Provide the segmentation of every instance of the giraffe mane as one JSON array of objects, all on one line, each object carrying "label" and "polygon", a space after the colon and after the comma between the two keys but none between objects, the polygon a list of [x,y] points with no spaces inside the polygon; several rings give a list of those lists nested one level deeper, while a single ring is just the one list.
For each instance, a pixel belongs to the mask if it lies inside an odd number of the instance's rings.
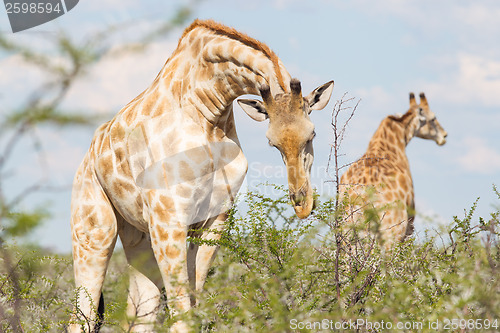
[{"label": "giraffe mane", "polygon": [[283,79],[280,69],[277,55],[265,44],[245,34],[240,32],[233,28],[223,25],[212,20],[202,20],[196,19],[193,23],[184,30],[179,42],[191,31],[198,27],[202,27],[224,36],[237,40],[250,47],[262,52],[274,65],[277,78],[279,84],[284,91],[287,91]]},{"label": "giraffe mane", "polygon": [[405,114],[401,114],[391,115],[388,116],[389,119],[397,121],[403,123],[411,116],[412,116],[412,109],[409,109]]}]

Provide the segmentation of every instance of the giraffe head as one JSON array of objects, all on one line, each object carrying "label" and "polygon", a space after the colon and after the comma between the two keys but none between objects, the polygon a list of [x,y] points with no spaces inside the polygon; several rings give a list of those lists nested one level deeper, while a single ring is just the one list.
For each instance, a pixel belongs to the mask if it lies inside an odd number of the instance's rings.
[{"label": "giraffe head", "polygon": [[333,88],[334,83],[331,81],[317,88],[305,97],[302,96],[300,80],[292,79],[290,83],[290,92],[277,94],[272,96],[269,86],[265,85],[259,90],[264,101],[254,100],[238,100],[239,104],[250,117],[257,121],[262,121],[269,118],[269,125],[266,134],[269,144],[280,151],[287,170],[290,198],[298,218],[306,218],[312,210],[314,205],[313,192],[310,181],[310,176],[313,159],[313,150],[312,141],[315,136],[314,125],[309,117],[310,111],[323,109],[329,101]]},{"label": "giraffe head", "polygon": [[430,110],[427,100],[424,93],[420,93],[420,104],[416,103],[414,94],[410,92],[410,107],[416,111],[414,112],[418,112],[418,117],[420,122],[420,126],[418,126],[416,131],[415,136],[425,139],[433,140],[439,145],[444,145],[446,142],[447,133],[440,124],[436,118],[435,114]]}]

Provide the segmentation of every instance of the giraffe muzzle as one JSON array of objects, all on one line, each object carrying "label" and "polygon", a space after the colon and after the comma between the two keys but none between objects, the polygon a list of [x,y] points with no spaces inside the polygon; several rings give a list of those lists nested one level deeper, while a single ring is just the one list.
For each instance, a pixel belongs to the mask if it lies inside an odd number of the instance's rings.
[{"label": "giraffe muzzle", "polygon": [[290,190],[289,193],[289,197],[297,216],[300,218],[306,218],[311,212],[314,207],[314,202],[312,194],[312,190],[307,186],[303,186],[300,190],[295,192]]}]

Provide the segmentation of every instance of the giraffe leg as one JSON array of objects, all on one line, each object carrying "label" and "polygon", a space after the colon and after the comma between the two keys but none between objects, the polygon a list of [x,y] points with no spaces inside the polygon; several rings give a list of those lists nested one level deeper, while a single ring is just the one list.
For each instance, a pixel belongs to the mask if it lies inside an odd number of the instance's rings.
[{"label": "giraffe leg", "polygon": [[[151,244],[163,281],[167,298],[167,302],[171,315],[175,316],[186,312],[191,308],[187,267],[187,223],[163,218],[166,216],[154,216],[152,220],[156,223],[150,223]],[[184,321],[176,321],[169,331],[174,332],[188,332],[189,328]]]},{"label": "giraffe leg", "polygon": [[98,331],[101,319],[97,316],[104,279],[109,261],[117,239],[117,225],[113,207],[95,177],[88,167],[85,171],[89,173],[84,177],[76,177],[74,187],[72,201],[72,218],[71,222],[74,268],[75,282],[77,290],[77,302],[69,328],[69,333]]},{"label": "giraffe leg", "polygon": [[125,328],[126,332],[154,332],[154,327],[160,306],[160,293],[159,288],[162,284],[161,276],[151,247],[151,242],[149,236],[124,221],[119,230],[119,234],[129,266],[129,293],[127,303],[127,312],[128,322]]},{"label": "giraffe leg", "polygon": [[[188,252],[188,264],[189,276],[191,287],[195,290],[197,294],[201,292],[207,277],[208,272],[212,264],[219,247],[205,244],[200,245],[190,244]],[[225,221],[227,218],[227,213],[222,213],[215,218],[208,221],[205,226],[202,227],[205,229],[198,237],[204,240],[218,240],[221,236],[219,232],[223,230]],[[196,300],[194,303],[198,303]]]}]

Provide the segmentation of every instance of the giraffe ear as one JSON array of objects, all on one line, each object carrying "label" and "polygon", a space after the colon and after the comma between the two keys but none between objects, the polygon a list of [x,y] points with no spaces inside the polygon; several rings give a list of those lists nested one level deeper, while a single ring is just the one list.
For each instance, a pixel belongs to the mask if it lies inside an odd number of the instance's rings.
[{"label": "giraffe ear", "polygon": [[312,91],[305,99],[308,104],[309,104],[310,110],[320,110],[324,108],[328,103],[331,96],[334,85],[334,81],[333,80],[326,83]]},{"label": "giraffe ear", "polygon": [[237,100],[238,103],[243,110],[253,119],[260,122],[263,121],[268,118],[268,114],[266,109],[264,105],[261,101],[257,100],[239,99],[241,100]]}]

